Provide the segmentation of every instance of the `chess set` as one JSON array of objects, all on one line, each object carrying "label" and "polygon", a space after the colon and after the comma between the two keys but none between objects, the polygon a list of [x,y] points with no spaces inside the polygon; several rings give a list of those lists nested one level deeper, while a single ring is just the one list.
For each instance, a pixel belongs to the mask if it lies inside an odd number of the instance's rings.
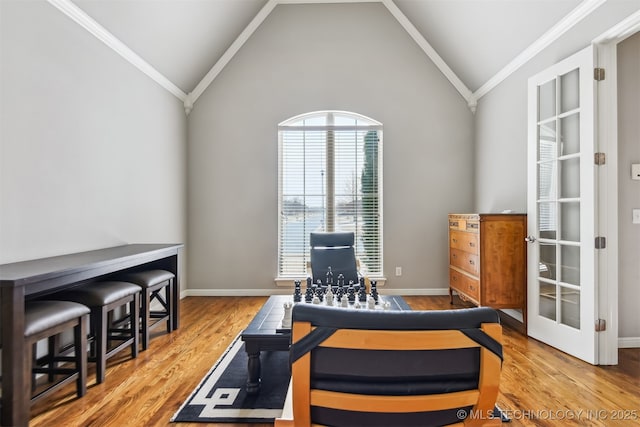
[{"label": "chess set", "polygon": [[312,283],[312,279],[309,276],[306,281],[306,289],[303,296],[300,279],[294,282],[293,302],[289,301],[284,303],[284,314],[282,322],[282,329],[286,330],[291,328],[291,311],[294,304],[303,303],[357,309],[365,309],[374,310],[379,309],[388,310],[390,306],[389,302],[384,302],[378,293],[377,287],[377,283],[374,279],[370,283],[370,293],[367,293],[366,287],[362,276],[357,283],[350,281],[347,285],[342,274],[338,275],[337,279],[334,283],[331,267],[329,266],[326,279],[323,284],[319,278],[316,283]]}]

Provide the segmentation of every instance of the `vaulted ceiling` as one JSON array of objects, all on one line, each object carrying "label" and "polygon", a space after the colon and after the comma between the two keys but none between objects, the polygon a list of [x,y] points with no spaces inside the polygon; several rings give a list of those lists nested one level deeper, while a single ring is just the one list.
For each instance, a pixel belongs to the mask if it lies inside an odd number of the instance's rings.
[{"label": "vaulted ceiling", "polygon": [[[48,0],[151,76],[185,102],[185,106],[191,105],[275,7],[285,7],[289,4],[318,3],[364,2],[357,0]],[[510,73],[602,4],[604,0],[369,0],[384,5],[456,87],[471,106]]]}]

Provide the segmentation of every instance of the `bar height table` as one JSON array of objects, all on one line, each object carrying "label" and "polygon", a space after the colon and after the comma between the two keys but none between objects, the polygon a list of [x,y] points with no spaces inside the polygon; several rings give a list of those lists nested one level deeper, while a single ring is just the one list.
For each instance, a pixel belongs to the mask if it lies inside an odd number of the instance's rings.
[{"label": "bar height table", "polygon": [[183,244],[130,244],[115,247],[0,265],[0,313],[2,348],[2,370],[1,426],[27,426],[30,418],[29,391],[27,388],[27,364],[24,358],[24,303],[25,299],[42,295],[101,278],[117,272],[156,268],[171,271],[175,276],[173,302],[174,316],[173,320],[174,330],[179,327],[180,261],[180,250]]}]

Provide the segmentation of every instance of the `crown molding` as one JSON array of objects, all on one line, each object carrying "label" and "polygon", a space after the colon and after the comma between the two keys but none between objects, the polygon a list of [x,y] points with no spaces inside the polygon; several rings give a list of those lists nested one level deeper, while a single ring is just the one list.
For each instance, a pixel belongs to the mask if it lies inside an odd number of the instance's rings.
[{"label": "crown molding", "polygon": [[58,9],[93,35],[137,68],[155,81],[183,102],[187,99],[187,94],[185,93],[168,79],[128,47],[111,33],[69,0],[47,0],[50,4]]},{"label": "crown molding", "polygon": [[256,30],[278,4],[278,0],[269,0],[230,46],[199,83],[189,95],[189,99],[191,107],[219,74]]},{"label": "crown molding", "polygon": [[585,0],[549,30],[517,56],[483,85],[473,93],[474,97],[478,99],[485,95],[543,50],[559,38],[574,26],[588,16],[595,10],[608,0]]},{"label": "crown molding", "polygon": [[434,49],[392,0],[380,0],[410,36],[458,91],[462,97],[466,100],[472,111],[476,108],[471,106],[475,104],[475,99],[472,93],[460,79],[451,69]]},{"label": "crown molding", "polygon": [[618,43],[640,30],[640,9],[610,29],[593,40],[594,44]]},{"label": "crown molding", "polygon": [[[469,108],[474,114],[479,99],[488,93],[535,56],[608,0],[585,0],[553,27],[510,62],[478,89],[474,93],[465,85],[392,0],[269,0],[192,91],[188,95],[83,11],[70,0],[46,0],[69,17],[183,102],[186,114],[190,113],[194,104],[278,4],[323,4],[381,2],[466,101]],[[621,40],[636,31],[640,25],[640,11],[639,11],[596,39],[593,43],[605,43],[612,40]]]}]

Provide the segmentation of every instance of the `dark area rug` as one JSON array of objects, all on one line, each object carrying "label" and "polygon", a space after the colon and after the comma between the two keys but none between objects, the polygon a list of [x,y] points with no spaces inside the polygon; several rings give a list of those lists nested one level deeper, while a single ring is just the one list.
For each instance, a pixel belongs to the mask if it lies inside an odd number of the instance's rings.
[{"label": "dark area rug", "polygon": [[[182,406],[171,419],[172,422],[233,423],[268,423],[281,416],[290,378],[288,361],[289,353],[283,351],[263,352],[261,356],[262,368],[262,380],[260,393],[256,395],[247,395],[245,385],[247,378],[247,355],[242,341],[237,337],[200,383]],[[511,421],[495,406],[494,417],[501,417],[503,422]]]},{"label": "dark area rug", "polygon": [[208,373],[184,404],[172,418],[171,422],[194,422],[213,423],[217,422],[252,423],[273,422],[282,412],[290,378],[288,359],[289,353],[283,351],[263,352],[261,356],[261,365],[262,380],[260,393],[256,395],[247,395],[245,385],[247,378],[247,355],[242,341],[237,337],[220,359]]}]

